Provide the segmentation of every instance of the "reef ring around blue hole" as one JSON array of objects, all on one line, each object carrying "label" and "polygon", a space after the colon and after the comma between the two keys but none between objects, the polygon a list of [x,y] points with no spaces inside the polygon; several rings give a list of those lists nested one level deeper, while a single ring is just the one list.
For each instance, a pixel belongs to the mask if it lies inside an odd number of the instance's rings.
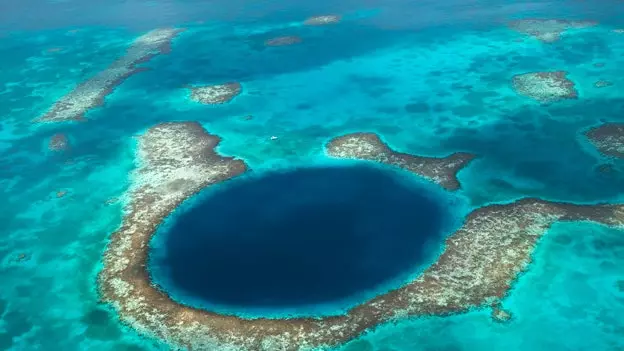
[{"label": "reef ring around blue hole", "polygon": [[328,314],[317,306],[335,306],[337,311],[362,302],[354,299],[395,288],[419,267],[430,262],[438,253],[454,216],[445,196],[451,196],[434,185],[412,179],[399,171],[360,163],[353,165],[297,168],[240,177],[213,189],[186,208],[176,212],[152,239],[148,267],[153,281],[174,300],[193,307],[208,309],[218,313],[255,317],[285,313],[291,316]]}]

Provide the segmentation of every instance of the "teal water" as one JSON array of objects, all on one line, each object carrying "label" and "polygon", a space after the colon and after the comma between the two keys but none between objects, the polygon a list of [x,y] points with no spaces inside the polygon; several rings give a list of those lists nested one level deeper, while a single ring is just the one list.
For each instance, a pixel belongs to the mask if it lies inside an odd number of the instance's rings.
[{"label": "teal water", "polygon": [[[334,136],[356,131],[378,132],[397,151],[439,157],[457,151],[473,152],[480,157],[460,173],[461,195],[474,207],[526,196],[581,202],[622,201],[624,162],[602,158],[581,135],[587,128],[605,122],[624,122],[624,35],[611,30],[624,27],[622,2],[587,3],[474,1],[468,3],[350,2],[295,4],[277,1],[250,5],[242,1],[230,1],[221,8],[197,2],[49,2],[31,1],[0,4],[0,83],[0,181],[2,194],[0,218],[0,350],[167,350],[166,344],[139,336],[135,331],[119,324],[114,313],[98,302],[95,280],[108,237],[121,222],[122,202],[108,201],[123,196],[134,161],[134,136],[161,121],[196,120],[223,139],[218,151],[245,159],[257,171],[311,164],[323,158],[323,144]],[[462,350],[624,350],[623,231],[585,224],[556,225],[537,246],[530,270],[520,278],[504,304],[515,317],[507,324],[493,323],[487,309],[456,316],[415,319],[381,327],[344,347],[348,351]],[[76,85],[110,65],[142,32],[165,25],[178,25],[189,29],[173,41],[173,51],[144,64],[151,70],[133,75],[107,96],[105,106],[90,111],[85,122],[38,124],[31,122]],[[509,82],[514,74],[541,70],[566,70],[579,91],[579,99],[542,105],[514,93]],[[566,33],[559,42],[545,44],[506,28],[507,20],[528,17],[588,19],[600,21],[600,26]],[[227,105],[207,106],[189,101],[184,84],[216,84],[240,80],[244,92]],[[325,27],[302,27],[297,24],[308,16],[335,12],[345,14],[343,23]],[[264,48],[263,41],[280,35],[298,35],[304,40],[296,46]],[[57,154],[47,151],[48,138],[57,133],[67,134],[72,149]],[[611,164],[614,171],[606,174],[596,170],[600,165]],[[613,82],[611,87],[594,88],[598,79]],[[58,199],[57,191],[68,191]]]}]

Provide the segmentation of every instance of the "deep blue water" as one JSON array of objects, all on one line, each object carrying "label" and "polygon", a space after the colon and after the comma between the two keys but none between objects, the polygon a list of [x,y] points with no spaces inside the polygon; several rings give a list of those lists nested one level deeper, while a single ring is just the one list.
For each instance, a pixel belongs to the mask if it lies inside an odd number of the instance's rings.
[{"label": "deep blue water", "polygon": [[216,305],[235,313],[248,314],[260,308],[278,315],[285,310],[305,315],[320,304],[332,304],[343,307],[355,297],[385,289],[397,280],[402,281],[437,254],[439,245],[454,223],[456,210],[436,186],[416,181],[406,181],[405,173],[359,164],[353,165],[291,169],[244,177],[233,181],[193,202],[186,211],[175,215],[156,237],[149,266],[161,288],[183,304],[186,296],[204,305]]}]

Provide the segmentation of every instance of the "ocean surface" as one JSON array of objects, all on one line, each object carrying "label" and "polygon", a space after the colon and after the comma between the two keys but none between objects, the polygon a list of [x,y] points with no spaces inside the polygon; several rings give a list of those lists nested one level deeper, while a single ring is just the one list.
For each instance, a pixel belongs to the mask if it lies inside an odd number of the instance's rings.
[{"label": "ocean surface", "polygon": [[[398,286],[434,261],[445,238],[471,209],[526,197],[582,203],[624,203],[624,160],[603,157],[583,134],[590,128],[608,122],[624,122],[624,32],[624,2],[616,0],[586,1],[472,1],[345,0],[339,1],[159,0],[149,1],[5,0],[0,3],[0,285],[0,350],[170,350],[167,341],[148,337],[119,322],[115,310],[100,302],[97,280],[107,242],[121,222],[125,195],[135,163],[136,136],[161,121],[196,121],[222,139],[217,152],[245,160],[254,173],[202,192],[173,213],[155,236],[149,266],[155,281],[177,301],[226,313],[277,316],[281,314],[328,315]],[[555,224],[537,245],[528,270],[519,277],[503,303],[513,316],[506,324],[493,321],[487,308],[451,316],[410,318],[376,328],[336,350],[353,351],[535,351],[624,351],[624,231],[588,223]],[[377,132],[395,151],[439,158],[455,152],[470,152],[478,157],[459,173],[461,189],[451,193],[406,173],[356,162],[328,161],[322,148],[332,138],[352,132]],[[59,99],[124,55],[134,40],[149,30],[173,26],[187,29],[171,41],[171,51],[139,65],[148,68],[125,79],[106,95],[102,105],[88,110],[81,121],[37,122]],[[517,93],[511,85],[514,75],[542,71],[566,71],[579,97],[545,104]],[[596,21],[596,26],[565,31],[559,40],[547,43],[509,28],[510,21],[527,18]],[[314,271],[295,266],[297,272],[321,275],[325,270],[337,285],[321,287],[300,276],[299,286],[284,283],[291,271],[279,265],[271,251],[255,252],[252,248],[266,246],[281,254],[293,247],[314,266]],[[204,105],[191,100],[185,87],[240,82],[243,92],[226,104]],[[372,231],[358,231],[332,217],[339,211],[366,222],[360,227],[393,233],[376,239]],[[328,14],[341,14],[342,22],[325,26],[301,26],[306,17]],[[314,208],[317,219],[290,213],[294,199]],[[302,42],[285,46],[265,46],[266,39],[298,35]],[[241,242],[232,235],[263,236],[268,239],[248,238],[248,252],[230,247]],[[240,274],[255,275],[249,291],[239,292]],[[332,264],[346,258],[328,244],[337,245],[356,262],[348,266]],[[64,135],[64,150],[50,150],[50,139]],[[197,252],[199,246],[218,243],[224,248],[218,252]],[[230,272],[226,266],[228,249],[240,256]],[[222,284],[215,288],[197,282],[208,277]],[[270,215],[277,225],[258,232]],[[191,259],[193,269],[184,270],[184,259]],[[208,235],[214,225],[221,237]],[[316,251],[326,260],[314,263]],[[379,201],[387,206],[365,206]],[[410,237],[410,228],[422,236]]]}]

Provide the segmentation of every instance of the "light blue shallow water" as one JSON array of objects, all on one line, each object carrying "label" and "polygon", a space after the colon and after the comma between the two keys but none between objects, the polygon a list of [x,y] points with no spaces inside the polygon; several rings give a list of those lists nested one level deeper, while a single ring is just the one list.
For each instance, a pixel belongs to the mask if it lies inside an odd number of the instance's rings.
[{"label": "light blue shallow water", "polygon": [[[624,35],[611,30],[624,27],[622,2],[533,2],[489,1],[418,3],[407,1],[327,2],[299,3],[230,1],[212,5],[196,2],[160,1],[97,2],[10,0],[0,5],[0,185],[0,350],[166,350],[166,344],[138,336],[135,331],[119,324],[114,313],[98,303],[95,280],[108,237],[121,222],[121,203],[107,201],[123,195],[128,186],[128,174],[134,167],[134,136],[160,121],[199,120],[210,132],[224,138],[218,151],[245,159],[252,169],[261,170],[319,162],[324,142],[335,136],[356,131],[378,132],[395,150],[438,157],[457,151],[473,152],[480,157],[459,174],[463,187],[458,193],[475,207],[525,196],[571,201],[598,202],[622,200],[624,162],[602,158],[582,136],[583,130],[603,122],[624,122]],[[504,304],[515,316],[508,324],[493,323],[486,309],[452,317],[421,318],[383,326],[344,347],[347,351],[480,350],[624,350],[624,232],[592,225],[573,223],[553,227],[537,247],[529,271],[520,278]],[[189,29],[174,40],[172,52],[144,64],[151,69],[130,77],[106,98],[105,106],[89,111],[86,122],[41,124],[31,122],[77,84],[103,69],[123,53],[131,41],[146,30],[173,24]],[[542,105],[514,93],[509,82],[514,74],[542,70],[566,70],[579,91],[579,99]],[[566,33],[559,42],[547,44],[507,29],[508,19],[534,17],[599,20],[600,26]],[[189,101],[185,84],[213,84],[240,80],[244,92],[227,105],[205,106]],[[344,13],[344,22],[328,27],[302,27],[295,24],[308,16],[327,13]],[[263,48],[264,39],[282,35],[301,35],[303,42],[295,47]],[[69,137],[72,150],[58,155],[47,150],[48,137],[61,132]],[[603,175],[596,166],[611,163],[616,172]],[[611,80],[611,87],[594,88],[595,81]],[[59,199],[57,191],[68,191]]]}]

